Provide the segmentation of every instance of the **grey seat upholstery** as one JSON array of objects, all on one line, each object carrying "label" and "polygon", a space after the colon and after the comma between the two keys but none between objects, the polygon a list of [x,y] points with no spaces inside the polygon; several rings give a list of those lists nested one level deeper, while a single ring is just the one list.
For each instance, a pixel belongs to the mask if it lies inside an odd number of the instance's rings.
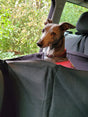
[{"label": "grey seat upholstery", "polygon": [[76,45],[77,42],[81,36],[82,35],[69,34],[65,34],[65,47],[67,50],[68,51],[76,51],[77,50],[76,47],[77,46],[73,46]]},{"label": "grey seat upholstery", "polygon": [[68,52],[69,51],[76,52],[85,53],[83,54],[88,55],[88,12],[86,12],[82,14],[79,19],[76,25],[76,28],[78,32],[77,33],[77,34],[72,35],[74,34],[65,34],[65,46]]}]

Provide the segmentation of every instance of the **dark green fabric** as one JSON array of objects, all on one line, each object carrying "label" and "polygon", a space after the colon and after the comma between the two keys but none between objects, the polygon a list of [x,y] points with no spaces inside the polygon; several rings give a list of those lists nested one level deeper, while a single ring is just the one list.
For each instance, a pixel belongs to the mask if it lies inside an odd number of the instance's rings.
[{"label": "dark green fabric", "polygon": [[51,104],[50,113],[49,117],[88,117],[88,72],[86,72],[75,70],[68,69],[60,66],[57,67],[57,72],[54,79],[53,90],[52,102]]},{"label": "dark green fabric", "polygon": [[3,76],[3,78],[4,84],[3,82],[4,88],[4,92],[2,104],[2,109],[1,110],[0,117],[16,117],[16,109],[14,99],[14,94],[13,96],[14,91],[12,81],[9,76],[8,66],[6,62],[2,60],[0,60],[0,68],[2,72]]},{"label": "dark green fabric", "polygon": [[12,106],[15,107],[16,107],[16,117],[49,117],[49,110],[52,97],[52,93],[53,79],[53,69],[55,66],[54,64],[43,62],[25,62],[21,61],[23,62],[14,62],[9,64],[9,72],[10,80],[12,81],[11,83],[13,86],[13,92],[15,105]]},{"label": "dark green fabric", "polygon": [[4,90],[4,85],[3,76],[1,70],[0,71],[0,112],[1,114],[3,100]]},{"label": "dark green fabric", "polygon": [[[40,61],[30,61],[32,62],[26,61],[20,61],[16,62],[12,62],[8,63],[9,77],[9,79],[10,93],[13,94],[8,96],[9,100],[8,99],[4,99],[7,100],[10,102],[8,106],[11,110],[11,113],[13,112],[13,116],[12,113],[10,116],[10,112],[7,117],[88,117],[88,72],[75,70],[70,69],[62,67],[63,66],[58,66],[54,64],[48,62]],[[6,116],[1,116],[4,117]]]}]

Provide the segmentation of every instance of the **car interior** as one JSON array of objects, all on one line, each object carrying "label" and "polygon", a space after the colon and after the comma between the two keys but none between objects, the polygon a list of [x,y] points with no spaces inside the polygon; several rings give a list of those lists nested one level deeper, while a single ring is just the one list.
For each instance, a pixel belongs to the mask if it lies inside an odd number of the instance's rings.
[{"label": "car interior", "polygon": [[[43,58],[43,53],[41,52],[33,54],[6,60],[0,60],[0,117],[88,117],[88,11],[87,11],[82,14],[80,14],[80,17],[77,22],[76,27],[77,32],[74,35],[73,33],[68,31],[64,33],[65,37],[65,45],[67,52],[67,56],[69,60],[73,63],[76,69],[72,69],[64,67],[60,65],[56,65],[52,63],[44,61]],[[75,4],[88,8],[88,0],[51,0],[51,6],[48,17],[47,15],[47,18],[52,18],[53,23],[59,23],[62,12],[66,2],[71,2],[69,3]]]}]

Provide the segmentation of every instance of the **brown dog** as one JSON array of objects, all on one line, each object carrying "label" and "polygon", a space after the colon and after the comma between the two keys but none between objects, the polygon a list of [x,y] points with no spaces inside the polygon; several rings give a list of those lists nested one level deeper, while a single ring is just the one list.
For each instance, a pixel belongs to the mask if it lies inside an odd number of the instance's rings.
[{"label": "brown dog", "polygon": [[[73,25],[66,22],[63,23],[59,25],[60,24],[55,24],[51,23],[51,19],[50,21],[50,23],[48,19],[48,23],[44,23],[46,24],[44,29],[42,30],[42,34],[41,38],[37,43],[37,44],[40,48],[44,48],[43,51],[45,54],[45,59],[53,62],[58,62],[67,60],[66,56],[65,45],[65,40],[64,33],[66,30],[75,28],[75,26],[73,26]],[[46,48],[47,46],[47,50]]]}]

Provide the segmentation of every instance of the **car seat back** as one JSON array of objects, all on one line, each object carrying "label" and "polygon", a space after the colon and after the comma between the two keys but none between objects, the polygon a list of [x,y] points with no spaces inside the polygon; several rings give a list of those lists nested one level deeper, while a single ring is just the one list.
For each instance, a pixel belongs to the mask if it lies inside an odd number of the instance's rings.
[{"label": "car seat back", "polygon": [[87,55],[88,55],[88,12],[86,12],[82,14],[79,19],[76,25],[76,28],[78,32],[77,33],[73,35],[74,34],[65,34],[66,42],[65,41],[65,46],[67,50],[67,51],[71,51],[83,53]]}]

